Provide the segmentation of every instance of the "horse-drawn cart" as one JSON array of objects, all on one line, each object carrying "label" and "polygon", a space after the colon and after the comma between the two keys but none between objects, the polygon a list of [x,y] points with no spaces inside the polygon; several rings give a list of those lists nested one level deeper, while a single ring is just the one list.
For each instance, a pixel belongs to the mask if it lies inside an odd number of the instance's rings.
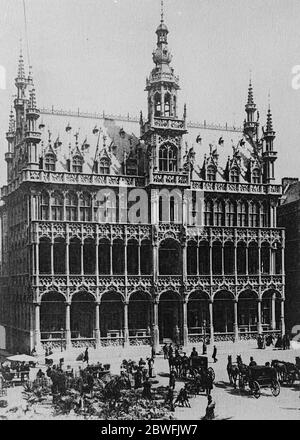
[{"label": "horse-drawn cart", "polygon": [[273,396],[277,397],[280,392],[280,385],[277,379],[277,375],[276,371],[273,367],[263,366],[254,366],[252,367],[248,367],[244,374],[240,376],[239,385],[240,389],[245,389],[248,385],[250,392],[254,395],[255,399],[260,397],[262,388],[270,388]]},{"label": "horse-drawn cart", "polygon": [[215,379],[215,373],[212,367],[208,367],[208,360],[207,356],[195,356],[190,358],[190,363],[188,371],[188,376],[193,377],[194,377],[202,373],[209,373],[214,381]]},{"label": "horse-drawn cart", "polygon": [[187,377],[189,378],[189,382],[186,384],[187,390],[189,394],[194,396],[207,389],[212,387],[213,382],[215,379],[215,374],[214,370],[210,367],[208,367],[208,358],[205,356],[197,356],[195,357],[191,357],[189,367],[187,373]]}]

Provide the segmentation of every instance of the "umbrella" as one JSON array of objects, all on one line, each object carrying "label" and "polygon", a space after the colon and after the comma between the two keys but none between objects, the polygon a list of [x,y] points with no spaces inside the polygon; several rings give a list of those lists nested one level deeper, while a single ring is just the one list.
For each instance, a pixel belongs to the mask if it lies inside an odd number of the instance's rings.
[{"label": "umbrella", "polygon": [[18,362],[33,362],[37,363],[38,362],[36,358],[35,357],[24,354],[19,354],[21,355],[15,355],[7,357],[8,360]]}]

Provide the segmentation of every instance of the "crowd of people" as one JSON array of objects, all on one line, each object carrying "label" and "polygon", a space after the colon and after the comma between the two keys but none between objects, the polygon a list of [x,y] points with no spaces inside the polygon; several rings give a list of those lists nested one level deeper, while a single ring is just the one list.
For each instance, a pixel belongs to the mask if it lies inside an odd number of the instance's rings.
[{"label": "crowd of people", "polygon": [[290,338],[288,334],[284,334],[283,336],[279,335],[278,336],[276,340],[275,341],[275,337],[271,334],[267,336],[262,335],[258,335],[257,342],[258,348],[261,349],[265,349],[265,348],[270,346],[274,346],[274,348],[281,349],[285,350],[290,349]]}]

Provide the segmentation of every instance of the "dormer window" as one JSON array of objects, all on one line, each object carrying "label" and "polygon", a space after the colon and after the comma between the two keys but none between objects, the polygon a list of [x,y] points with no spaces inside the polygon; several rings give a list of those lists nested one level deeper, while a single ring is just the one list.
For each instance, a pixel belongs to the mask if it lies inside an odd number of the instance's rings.
[{"label": "dormer window", "polygon": [[257,184],[261,183],[260,182],[260,172],[258,168],[255,168],[252,172],[252,183]]},{"label": "dormer window", "polygon": [[83,161],[82,157],[76,155],[76,156],[73,157],[72,164],[72,171],[75,173],[82,173],[83,169]]},{"label": "dormer window", "polygon": [[56,159],[55,155],[51,154],[46,154],[44,162],[45,170],[48,171],[55,171],[55,167]]},{"label": "dormer window", "polygon": [[214,167],[212,166],[208,166],[207,169],[206,177],[208,181],[215,181],[216,179],[216,172]]},{"label": "dormer window", "polygon": [[110,172],[110,164],[108,159],[101,159],[99,163],[99,174],[109,174]]},{"label": "dormer window", "polygon": [[239,181],[239,171],[237,167],[235,167],[231,169],[230,174],[230,181],[234,183],[238,183]]}]

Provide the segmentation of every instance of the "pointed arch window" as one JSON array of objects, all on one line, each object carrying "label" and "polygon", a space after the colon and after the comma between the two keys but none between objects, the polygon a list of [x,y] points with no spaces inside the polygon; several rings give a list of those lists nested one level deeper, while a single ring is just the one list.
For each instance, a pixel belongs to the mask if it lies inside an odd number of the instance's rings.
[{"label": "pointed arch window", "polygon": [[161,115],[161,95],[158,93],[156,93],[154,97],[155,114],[155,117],[160,117]]},{"label": "pointed arch window", "polygon": [[261,206],[260,213],[260,227],[267,227],[268,225],[268,205],[265,203],[264,202]]},{"label": "pointed arch window", "polygon": [[110,172],[110,164],[108,159],[104,158],[99,161],[99,174],[109,174]]},{"label": "pointed arch window", "polygon": [[45,155],[44,166],[45,164],[45,170],[48,171],[55,171],[56,158],[54,154],[50,153],[49,153]]},{"label": "pointed arch window", "polygon": [[175,145],[169,144],[164,144],[160,147],[159,152],[159,170],[161,171],[172,172],[176,172],[177,170],[177,149]]},{"label": "pointed arch window", "polygon": [[68,192],[66,196],[66,220],[69,221],[77,221],[78,219],[78,198],[76,193],[74,192]]},{"label": "pointed arch window", "polygon": [[214,205],[214,226],[223,226],[224,224],[224,216],[223,203],[219,200],[217,200]]},{"label": "pointed arch window", "polygon": [[248,226],[248,207],[246,202],[244,201],[242,201],[238,203],[238,226],[243,227]]},{"label": "pointed arch window", "polygon": [[239,171],[237,167],[233,167],[230,172],[230,181],[234,183],[238,183],[239,181]]},{"label": "pointed arch window", "polygon": [[252,183],[257,184],[261,183],[260,178],[260,172],[258,168],[254,168],[256,169],[253,169],[252,174]]},{"label": "pointed arch window", "polygon": [[214,166],[210,165],[207,168],[207,170],[206,177],[208,181],[215,181],[216,179],[216,171]]},{"label": "pointed arch window", "polygon": [[80,221],[86,221],[84,222],[91,221],[92,219],[92,200],[91,195],[87,193],[83,193],[80,197]]},{"label": "pointed arch window", "polygon": [[62,194],[58,192],[54,192],[51,196],[51,220],[62,221],[63,219],[63,196]]},{"label": "pointed arch window", "polygon": [[83,169],[83,158],[81,156],[77,155],[76,154],[73,158],[72,163],[72,171],[75,173],[82,173]]},{"label": "pointed arch window", "polygon": [[208,200],[209,201],[205,201],[204,206],[204,221],[206,226],[211,226],[213,223],[213,206],[212,201]]},{"label": "pointed arch window", "polygon": [[171,97],[169,93],[166,93],[164,99],[164,116],[169,117],[170,115],[170,109],[171,109],[170,105]]},{"label": "pointed arch window", "polygon": [[231,227],[236,225],[236,214],[235,205],[233,201],[229,200],[226,204],[226,226],[227,226]]},{"label": "pointed arch window", "polygon": [[40,216],[41,220],[49,220],[49,194],[45,191],[44,190],[41,194],[40,199],[41,203],[40,204]]},{"label": "pointed arch window", "polygon": [[250,223],[249,227],[259,227],[259,206],[257,202],[254,202],[250,204],[250,213],[249,217]]}]

